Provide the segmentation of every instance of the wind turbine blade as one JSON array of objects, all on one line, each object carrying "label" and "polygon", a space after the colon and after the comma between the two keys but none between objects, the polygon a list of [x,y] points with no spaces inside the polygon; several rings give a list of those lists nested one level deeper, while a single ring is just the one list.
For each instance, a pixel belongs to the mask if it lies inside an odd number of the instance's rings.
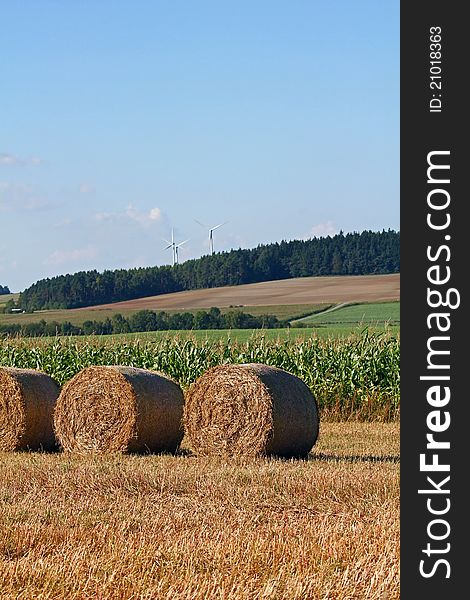
[{"label": "wind turbine blade", "polygon": [[228,221],[224,222],[213,227],[210,229],[213,231],[218,228],[226,224],[227,222]]},{"label": "wind turbine blade", "polygon": [[198,224],[206,229],[207,229],[207,226],[205,225],[201,222],[196,219],[193,220],[197,223],[198,223]]},{"label": "wind turbine blade", "polygon": [[190,240],[188,239],[186,240],[185,240],[176,245],[176,247],[178,247],[188,242]]},{"label": "wind turbine blade", "polygon": [[166,250],[172,247],[172,244],[170,244],[163,249]]}]

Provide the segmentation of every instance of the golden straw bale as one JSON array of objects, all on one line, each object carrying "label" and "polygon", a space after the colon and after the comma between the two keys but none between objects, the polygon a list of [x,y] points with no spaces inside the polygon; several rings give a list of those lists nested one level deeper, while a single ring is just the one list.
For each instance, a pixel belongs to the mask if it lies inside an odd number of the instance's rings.
[{"label": "golden straw bale", "polygon": [[83,369],[68,382],[64,386],[58,399],[54,414],[54,425],[57,438],[64,451],[80,453],[142,452],[174,452],[183,438],[182,420],[184,399],[182,390],[177,383],[163,373],[125,366],[96,366]]},{"label": "golden straw bale", "polygon": [[53,429],[53,410],[60,391],[60,388],[56,381],[46,374],[36,370],[5,367],[0,367],[0,450],[6,451],[19,450],[51,450],[57,447]]},{"label": "golden straw bale", "polygon": [[316,400],[308,387],[301,379],[281,369],[257,363],[216,366],[210,369],[191,385],[186,395],[184,413],[184,427],[194,453],[205,455],[218,454],[246,456],[273,455],[284,457],[301,457],[307,455],[317,440],[319,429],[319,418]]}]

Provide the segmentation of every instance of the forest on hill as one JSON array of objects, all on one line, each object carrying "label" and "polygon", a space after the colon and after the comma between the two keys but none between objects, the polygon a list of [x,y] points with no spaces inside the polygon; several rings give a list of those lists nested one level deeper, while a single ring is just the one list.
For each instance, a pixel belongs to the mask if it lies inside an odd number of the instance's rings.
[{"label": "forest on hill", "polygon": [[5,295],[10,294],[10,290],[9,290],[8,286],[4,286],[0,285],[0,295]]},{"label": "forest on hill", "polygon": [[259,246],[252,249],[238,249],[186,261],[174,266],[167,266],[99,271],[86,271],[39,280],[21,293],[18,304],[26,312],[41,309],[74,308],[96,305],[186,290],[245,284],[309,276],[386,274],[400,272],[400,233],[392,230],[378,232],[367,231],[303,240],[284,241]]}]

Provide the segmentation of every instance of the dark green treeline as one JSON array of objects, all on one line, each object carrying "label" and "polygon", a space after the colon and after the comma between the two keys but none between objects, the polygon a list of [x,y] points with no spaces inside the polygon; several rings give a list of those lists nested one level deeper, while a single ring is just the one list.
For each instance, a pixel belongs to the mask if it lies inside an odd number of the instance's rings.
[{"label": "dark green treeline", "polygon": [[29,337],[67,335],[101,335],[171,330],[202,330],[225,329],[267,329],[288,326],[288,321],[279,321],[276,316],[268,314],[256,316],[240,311],[235,310],[222,314],[219,308],[213,307],[208,310],[199,310],[193,314],[189,312],[175,313],[170,314],[164,311],[141,310],[127,317],[118,313],[102,321],[88,320],[79,325],[73,324],[68,321],[62,322],[42,320],[38,322],[28,323],[0,323],[0,338],[12,336]]},{"label": "dark green treeline", "polygon": [[178,265],[98,272],[94,271],[80,272],[41,280],[26,289],[20,296],[19,306],[27,311],[50,308],[73,308],[126,300],[178,291],[244,284],[306,276],[327,275],[357,275],[394,273],[400,271],[400,232],[384,230],[380,232],[365,231],[361,233],[340,234],[330,237],[299,240],[261,245],[253,249],[239,249],[187,261]]}]

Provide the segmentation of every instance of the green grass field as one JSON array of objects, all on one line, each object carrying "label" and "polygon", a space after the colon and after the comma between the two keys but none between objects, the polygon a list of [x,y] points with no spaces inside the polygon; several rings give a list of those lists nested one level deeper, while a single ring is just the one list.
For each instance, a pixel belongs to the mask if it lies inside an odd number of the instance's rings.
[{"label": "green grass field", "polygon": [[12,299],[16,301],[18,299],[19,295],[18,293],[13,293],[11,294],[4,294],[0,295],[0,310],[9,300],[13,300]]},{"label": "green grass field", "polygon": [[292,321],[292,324],[301,323],[307,325],[334,325],[359,324],[379,326],[386,324],[395,325],[399,325],[400,321],[400,302],[396,301],[394,302],[364,303],[347,305],[325,311],[297,320]]},{"label": "green grass field", "polygon": [[[263,339],[267,341],[285,341],[300,342],[310,339],[338,339],[359,336],[366,330],[372,334],[389,334],[399,338],[399,326],[395,325],[389,326],[365,326],[350,324],[352,325],[338,325],[307,327],[297,327],[273,329],[238,329],[206,330],[174,330],[117,334],[105,335],[75,336],[66,336],[66,339],[74,341],[96,341],[106,343],[133,341],[141,340],[145,342],[173,340],[192,340],[198,342],[222,342],[230,341],[238,343],[243,343],[258,339]],[[46,341],[52,341],[53,337],[42,337]]]},{"label": "green grass field", "polygon": [[[283,305],[246,306],[234,307],[227,307],[221,308],[222,315],[233,310],[240,310],[254,316],[258,316],[267,314],[271,314],[275,316],[280,320],[288,320],[290,321],[321,312],[335,305],[329,303],[324,303],[320,304]],[[189,312],[198,312],[194,310]]]},{"label": "green grass field", "polygon": [[[302,341],[312,338],[331,338],[335,339],[358,335],[367,328],[370,333],[389,333],[396,336],[399,334],[399,326],[362,326],[355,324],[348,325],[324,326],[313,327],[268,329],[261,330],[247,329],[217,330],[202,330],[180,331],[175,330],[151,332],[145,332],[104,336],[88,336],[88,339],[96,339],[121,341],[142,339],[144,341],[157,341],[171,339],[192,339],[198,341],[223,342],[229,340],[240,343],[246,342],[256,338],[263,338],[269,341]],[[75,339],[82,339],[82,335]]]},{"label": "green grass field", "polygon": [[[55,321],[61,323],[67,321],[75,325],[80,325],[85,321],[90,320],[103,321],[118,313],[127,317],[139,311],[135,309],[107,309],[69,310],[45,310],[32,313],[16,314],[0,314],[0,324],[17,323],[24,324],[37,322],[44,320],[48,322]],[[330,303],[322,304],[278,305],[221,307],[220,311],[224,314],[230,311],[237,310],[256,316],[267,314],[275,315],[279,320],[293,320],[325,310],[331,307]],[[164,311],[170,314],[181,312],[189,312],[194,314],[203,309],[171,309]],[[16,298],[19,294],[12,294],[0,297],[0,308],[12,297]]]},{"label": "green grass field", "polygon": [[[374,333],[386,332],[399,336],[400,326],[400,302],[382,302],[354,304],[335,308],[331,304],[299,305],[251,306],[223,308],[222,313],[232,310],[241,310],[257,316],[263,314],[274,314],[280,319],[290,320],[292,327],[288,328],[257,330],[252,329],[172,331],[146,332],[108,336],[103,337],[134,340],[132,339],[157,340],[172,338],[204,340],[214,341],[230,339],[234,341],[245,342],[255,336],[262,336],[269,340],[304,340],[312,337],[327,338],[339,338],[362,333],[365,328]],[[20,323],[37,322],[43,319],[47,321],[69,321],[76,325],[81,324],[88,319],[101,321],[117,312],[109,310],[103,311],[75,311],[62,310],[58,311],[43,311],[31,314],[0,314],[0,323]],[[122,314],[128,315],[135,311],[123,311]],[[197,312],[197,309],[188,312]]]}]

